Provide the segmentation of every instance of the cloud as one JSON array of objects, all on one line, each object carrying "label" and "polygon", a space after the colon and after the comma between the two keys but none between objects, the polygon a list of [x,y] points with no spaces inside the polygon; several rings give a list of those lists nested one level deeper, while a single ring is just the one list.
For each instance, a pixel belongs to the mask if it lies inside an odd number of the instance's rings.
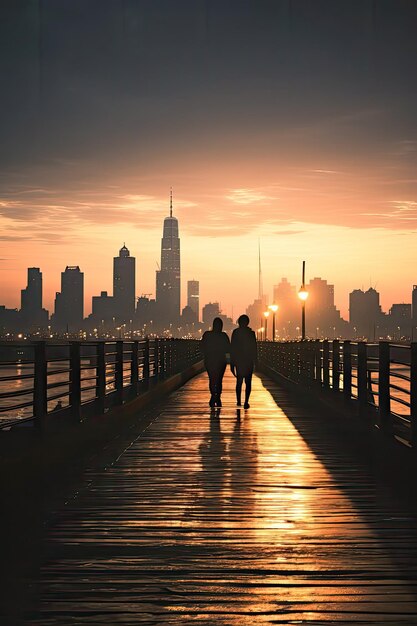
[{"label": "cloud", "polygon": [[269,196],[259,190],[255,189],[241,188],[236,189],[231,189],[225,197],[233,203],[247,205],[256,203],[260,203],[271,200],[276,199],[272,196]]},{"label": "cloud", "polygon": [[277,231],[274,231],[273,235],[280,235],[278,236],[287,235],[295,235],[304,233],[306,231],[300,230],[281,230]]},{"label": "cloud", "polygon": [[335,174],[339,174],[342,172],[335,170],[317,169],[313,169],[312,172],[320,174],[328,174],[330,175]]},{"label": "cloud", "polygon": [[[91,180],[83,178],[47,187],[44,181],[29,180],[23,176],[3,187],[0,197],[0,235],[3,241],[40,241],[52,245],[79,239],[89,241],[96,227],[105,229],[120,226],[142,231],[161,231],[163,220],[169,209],[169,182],[174,178],[180,190],[174,197],[174,213],[180,219],[180,234],[201,237],[238,237],[260,229],[284,236],[300,234],[298,224],[332,225],[359,228],[383,228],[394,230],[414,228],[417,217],[417,206],[414,198],[415,188],[404,183],[412,178],[398,176],[398,170],[377,168],[364,170],[359,167],[327,169],[307,167],[301,163],[299,167],[287,166],[280,169],[278,179],[273,168],[263,173],[261,184],[235,185],[228,187],[220,183],[232,176],[227,172],[214,171],[207,174],[205,170],[196,175],[163,175],[156,180],[127,173],[125,177],[110,175],[104,180],[102,175]],[[240,168],[234,178],[254,183],[250,170],[241,172]],[[214,184],[216,175],[220,179]]]}]

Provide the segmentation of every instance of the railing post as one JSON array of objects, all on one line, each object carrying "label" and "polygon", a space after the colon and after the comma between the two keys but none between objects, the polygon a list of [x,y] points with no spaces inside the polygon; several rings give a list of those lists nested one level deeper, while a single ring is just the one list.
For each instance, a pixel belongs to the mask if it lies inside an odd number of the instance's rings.
[{"label": "railing post", "polygon": [[177,339],[172,338],[168,341],[167,348],[167,352],[166,367],[167,377],[168,377],[172,374],[173,370],[173,359],[174,347],[176,340]]},{"label": "railing post", "polygon": [[46,347],[46,341],[38,341],[34,347],[34,385],[33,408],[36,426],[41,428],[42,424],[42,420],[47,416],[47,370]]},{"label": "railing post", "polygon": [[352,396],[352,364],[351,343],[348,339],[343,342],[343,392],[345,401],[350,401]]},{"label": "railing post", "polygon": [[322,364],[321,345],[321,341],[317,338],[314,345],[315,367],[315,381],[317,385],[320,389],[322,385]]},{"label": "railing post", "polygon": [[71,411],[73,416],[77,421],[81,421],[81,366],[80,343],[79,341],[70,341],[70,389],[69,400],[71,407]]},{"label": "railing post", "polygon": [[294,341],[292,348],[291,372],[291,376],[294,381],[298,383],[300,379],[302,369],[301,362],[301,342],[297,341]]},{"label": "railing post", "polygon": [[131,362],[131,387],[132,395],[137,396],[138,394],[138,388],[139,366],[139,362],[138,364],[139,356],[138,341],[133,341],[132,345]]},{"label": "railing post", "polygon": [[329,367],[329,344],[328,340],[324,340],[323,343],[323,388],[328,389],[330,384]]},{"label": "railing post", "polygon": [[160,380],[159,379],[160,373],[160,365],[159,361],[160,359],[160,339],[156,338],[154,341],[154,376],[156,381]]},{"label": "railing post", "polygon": [[391,414],[390,391],[390,343],[382,340],[379,344],[379,371],[378,376],[379,412],[381,423],[384,427],[391,427]]},{"label": "railing post", "polygon": [[149,339],[147,338],[144,345],[143,360],[143,380],[146,389],[150,383],[150,346]]},{"label": "railing post", "polygon": [[332,343],[332,390],[337,393],[339,392],[340,376],[340,355],[339,348],[340,350],[339,340],[335,339]]},{"label": "railing post", "polygon": [[116,343],[116,350],[115,373],[115,385],[117,401],[118,405],[123,403],[123,340],[117,340]]},{"label": "railing post", "polygon": [[106,384],[106,373],[105,350],[105,342],[98,342],[96,355],[97,361],[97,369],[96,376],[97,374],[96,385],[96,391],[100,413],[104,413],[105,406]]},{"label": "railing post", "polygon": [[411,442],[413,447],[417,447],[417,343],[412,341],[411,346],[410,377],[410,410],[411,432]]},{"label": "railing post", "polygon": [[163,379],[165,378],[166,370],[165,372],[166,364],[165,354],[166,346],[166,340],[158,340],[158,352],[159,362],[158,366],[159,370],[159,376],[162,380]]},{"label": "railing post", "polygon": [[362,413],[366,409],[367,403],[368,386],[367,383],[367,346],[365,342],[358,342],[358,360],[357,369],[358,391],[358,396],[359,408]]}]

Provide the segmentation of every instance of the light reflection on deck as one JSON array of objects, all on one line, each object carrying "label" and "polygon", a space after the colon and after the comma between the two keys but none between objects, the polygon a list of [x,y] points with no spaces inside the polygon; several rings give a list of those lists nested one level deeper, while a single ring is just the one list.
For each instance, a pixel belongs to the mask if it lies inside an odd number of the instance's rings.
[{"label": "light reflection on deck", "polygon": [[[171,397],[159,416],[111,467],[88,471],[89,486],[62,511],[56,524],[48,530],[46,549],[48,556],[41,575],[41,607],[30,616],[29,624],[217,624],[236,626],[270,623],[308,623],[417,624],[416,573],[416,518],[412,515],[405,521],[379,500],[370,476],[361,474],[361,468],[329,444],[328,455],[344,475],[343,482],[328,471],[284,413],[288,398],[279,407],[257,377],[249,411],[235,409],[232,376],[227,374],[223,407],[219,414],[209,412],[205,375],[195,378]],[[299,408],[299,420],[311,428],[312,415]],[[354,504],[348,495],[350,490],[358,496]]]}]

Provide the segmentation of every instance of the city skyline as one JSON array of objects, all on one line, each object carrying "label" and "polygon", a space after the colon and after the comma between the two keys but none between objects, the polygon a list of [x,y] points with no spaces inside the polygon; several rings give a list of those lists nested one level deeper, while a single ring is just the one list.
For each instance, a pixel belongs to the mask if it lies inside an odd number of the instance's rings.
[{"label": "city skyline", "polygon": [[[20,289],[21,299],[21,307],[10,307],[11,310],[20,310],[24,319],[28,324],[32,315],[35,324],[46,325],[45,321],[41,322],[38,318],[49,313],[52,322],[56,321],[57,305],[62,306],[59,301],[67,288],[62,281],[67,276],[71,277],[75,273],[81,277],[81,298],[77,298],[79,313],[69,312],[77,319],[86,321],[96,306],[103,307],[106,313],[96,313],[96,317],[105,317],[122,321],[127,321],[136,314],[136,309],[140,300],[148,300],[151,293],[139,293],[132,291],[135,273],[135,258],[130,256],[130,252],[124,243],[119,252],[118,257],[114,257],[113,280],[113,296],[103,289],[92,296],[91,305],[87,305],[87,298],[84,294],[84,274],[79,266],[66,266],[65,271],[61,271],[61,290],[55,294],[54,306],[50,309],[43,308],[43,275],[39,268],[33,267],[27,268],[27,287]],[[355,287],[348,293],[349,303],[348,313],[346,317],[338,308],[335,299],[335,286],[324,278],[316,276],[306,280],[305,284],[309,295],[308,302],[308,311],[310,321],[327,309],[337,316],[340,322],[356,323],[352,318],[352,297],[370,296],[372,309],[377,309],[381,315],[388,315],[409,308],[409,316],[415,318],[417,309],[417,285],[412,285],[406,301],[392,302],[386,310],[380,305],[381,293],[373,287],[364,288]],[[289,317],[294,319],[298,318],[300,304],[297,294],[297,284],[293,284],[287,277],[281,277],[280,281],[273,284],[272,298],[265,292],[250,304],[249,300],[242,310],[257,310],[256,315],[252,314],[254,328],[270,304],[278,304],[277,316],[282,318],[284,305],[290,307]],[[194,313],[198,323],[200,300],[200,284],[198,280],[187,280],[187,293],[185,309],[190,308]],[[115,291],[119,290],[120,270],[117,262],[125,258],[131,260],[132,264],[124,272],[122,289],[128,287],[134,297],[135,306],[129,310],[129,300],[114,296]],[[226,311],[217,298],[201,302],[202,307],[216,305],[219,314],[228,315]],[[159,321],[163,326],[168,327],[170,317]],[[66,310],[74,295],[68,292]],[[377,305],[372,301],[377,295]],[[160,313],[155,312],[157,320]]]},{"label": "city skyline", "polygon": [[[382,310],[388,312],[393,303],[402,303],[411,302],[411,292],[414,281],[407,285],[402,285],[395,291],[398,295],[397,299],[391,299],[390,295],[380,287],[380,281],[371,281],[360,284],[355,278],[347,282],[349,291],[341,292],[340,285],[329,278],[329,273],[321,275],[317,272],[309,275],[308,268],[312,263],[307,262],[307,282],[317,277],[325,278],[330,283],[335,284],[335,304],[341,312],[343,318],[348,319],[349,303],[349,293],[356,289],[366,290],[371,287],[376,289],[380,292]],[[240,297],[241,307],[233,301],[224,302],[219,295],[222,290],[208,289],[200,279],[200,301],[204,303],[211,302],[220,302],[223,311],[228,315],[237,310],[246,308],[250,300],[256,296],[258,289],[258,267],[257,248],[258,242],[254,242],[253,250],[255,254],[253,265],[249,270],[251,277],[252,289],[244,292]],[[111,293],[114,280],[111,265],[111,259],[112,253],[110,251],[107,261],[107,273],[95,278],[93,282],[81,263],[74,263],[82,268],[85,275],[85,284],[89,286],[85,291],[85,315],[91,314],[92,308],[92,297],[98,295],[102,290]],[[62,267],[57,261],[51,274],[56,276],[54,280],[43,269],[41,265],[37,265],[43,273],[43,298],[44,306],[48,311],[53,312],[55,295],[60,289],[61,268],[70,265],[63,260]],[[267,267],[263,256],[262,258],[265,294],[271,304],[274,300],[274,286],[285,276],[294,287],[299,287],[300,279],[297,280],[297,273],[300,269],[300,260],[292,274],[281,273],[273,277],[273,270]],[[147,276],[140,272],[140,277],[136,277],[135,298],[140,297],[143,293],[155,298],[156,294],[154,271],[152,276]],[[19,308],[22,289],[26,278],[22,277],[21,283],[15,283],[8,297],[7,292],[1,289],[1,304],[5,304],[7,308]],[[187,283],[189,279],[186,274],[181,289],[181,309],[188,303],[187,288]],[[22,261],[22,271],[23,277],[27,275],[28,266],[27,262]],[[137,252],[135,256],[140,268],[144,265]],[[183,263],[188,267],[187,258],[183,254]],[[0,273],[0,287],[2,287],[3,275]]]},{"label": "city skyline", "polygon": [[[417,267],[417,146],[415,69],[417,4],[409,2],[327,1],[296,0],[213,3],[196,2],[76,3],[74,12],[44,0],[40,14],[36,5],[2,8],[5,19],[0,22],[0,43],[5,61],[0,160],[0,268],[2,301],[16,307],[28,264],[43,268],[45,306],[51,310],[55,292],[59,289],[59,268],[80,264],[86,276],[85,290],[88,303],[98,287],[112,292],[109,252],[125,240],[138,260],[138,292],[155,293],[154,277],[168,189],[173,184],[181,230],[184,278],[199,276],[202,301],[219,300],[227,313],[241,309],[257,294],[257,241],[261,237],[265,285],[272,285],[283,275],[298,285],[301,259],[307,259],[307,276],[324,276],[337,287],[336,303],[346,318],[349,292],[356,287],[376,286],[381,292],[383,309],[406,299]],[[187,301],[183,287],[181,306]]]},{"label": "city skyline", "polygon": [[[331,278],[332,273],[328,271],[321,274],[314,271],[314,262],[307,260],[307,281],[319,276],[323,277],[335,286],[335,303],[345,320],[349,318],[349,293],[355,289],[375,288],[380,292],[382,310],[388,312],[393,303],[411,302],[411,290],[415,280],[408,284],[401,283],[393,293],[398,294],[395,300],[383,289],[384,279],[359,283],[357,277],[344,281],[348,290],[342,291],[340,284]],[[204,281],[200,279],[200,301],[204,303],[209,302],[220,302],[223,311],[228,315],[237,310],[245,310],[250,300],[254,298],[258,290],[258,241],[252,241],[253,262],[248,271],[252,288],[242,293],[236,301],[230,299],[224,300],[220,295],[226,291],[206,269],[203,273],[209,283],[216,283],[208,289]],[[111,252],[106,255],[108,268],[102,268],[103,273],[90,275],[82,266],[85,276],[85,315],[92,313],[91,298],[98,295],[100,291],[112,292],[113,280],[111,264]],[[291,263],[293,271],[278,270],[278,274],[265,262],[264,241],[262,239],[262,266],[264,291],[270,302],[273,302],[274,287],[284,275],[296,288],[301,279],[297,275],[300,271],[301,262],[297,258]],[[55,259],[53,272],[47,273],[40,264],[33,264],[40,268],[43,273],[43,300],[45,308],[51,312],[54,308],[55,293],[60,290],[60,280],[62,267],[71,265],[63,260],[62,265]],[[139,268],[135,283],[135,292],[136,298],[145,293],[156,297],[154,270],[149,277],[143,271],[147,266],[139,252],[134,252]],[[1,292],[1,304],[5,304],[8,308],[19,308],[20,294],[24,280],[13,285],[7,297],[7,292]],[[193,273],[188,274],[183,270],[184,279],[181,286],[181,310],[187,303],[187,281]],[[28,265],[24,257],[21,261],[22,269],[19,273],[27,274]],[[191,265],[187,256],[187,248],[181,261],[186,268]],[[4,286],[4,275],[9,271],[5,268],[1,275]],[[158,245],[160,249],[161,243],[160,232]],[[83,266],[75,260],[74,265]],[[129,246],[133,254],[133,247]],[[55,275],[55,279],[50,278]]]}]

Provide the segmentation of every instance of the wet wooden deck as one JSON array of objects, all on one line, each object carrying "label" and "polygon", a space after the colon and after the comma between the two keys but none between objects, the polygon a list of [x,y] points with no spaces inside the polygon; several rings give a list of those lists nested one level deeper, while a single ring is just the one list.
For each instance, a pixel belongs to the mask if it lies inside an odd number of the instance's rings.
[{"label": "wet wooden deck", "polygon": [[31,625],[82,624],[164,625],[213,624],[236,626],[263,624],[417,624],[417,548],[415,511],[405,514],[380,495],[371,474],[342,452],[322,433],[318,433],[313,416],[270,383],[278,404],[259,378],[255,378],[250,410],[239,412],[234,405],[233,378],[227,373],[221,414],[209,414],[206,375],[197,377],[171,396],[148,427],[107,470],[89,470],[86,487],[60,511],[47,531],[44,548],[45,561],[38,579],[33,581],[35,602],[26,623]]}]

